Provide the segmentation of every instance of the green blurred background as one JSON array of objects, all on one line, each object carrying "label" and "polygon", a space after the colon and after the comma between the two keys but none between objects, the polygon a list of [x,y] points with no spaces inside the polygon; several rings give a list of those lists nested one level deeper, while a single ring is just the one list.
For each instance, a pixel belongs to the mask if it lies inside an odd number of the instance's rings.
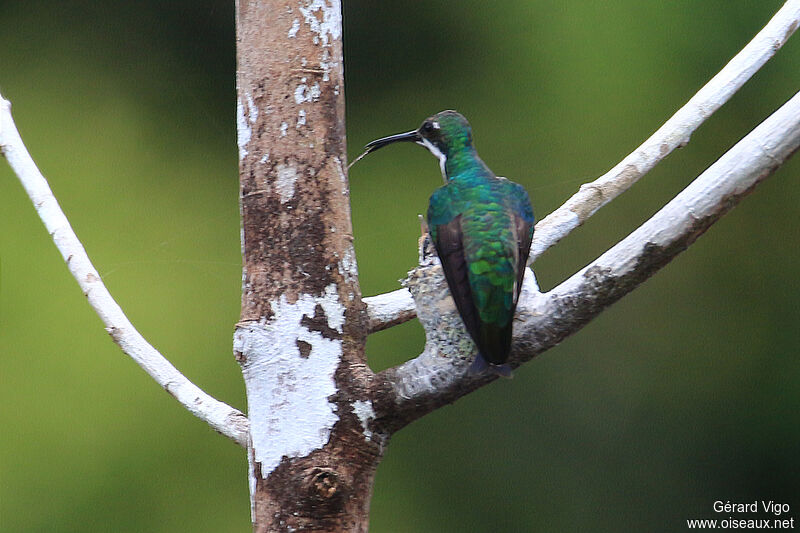
[{"label": "green blurred background", "polygon": [[[558,347],[517,371],[514,379],[493,384],[417,422],[394,437],[376,479],[371,520],[375,532],[552,531],[683,531],[686,518],[712,518],[714,500],[786,502],[800,521],[800,309],[798,305],[800,161],[787,164],[673,263]],[[245,410],[244,386],[230,348],[240,300],[233,1],[0,1],[0,92],[14,103],[16,124],[109,288],[138,329],[184,373],[212,395]],[[416,127],[423,117],[453,107],[470,118],[481,155],[494,170],[526,185],[540,218],[559,206],[580,184],[603,173],[644,140],[747,43],[783,3],[775,0],[680,0],[672,2],[444,1],[344,2],[348,141],[351,159],[368,140]],[[185,412],[113,344],[78,289],[10,169],[0,161],[0,531],[239,532],[250,529],[244,452]],[[543,288],[550,288],[628,234],[800,87],[800,35],[796,37],[678,152],[534,265]],[[425,211],[429,194],[441,183],[436,162],[422,149],[400,146],[362,161],[351,172],[353,217],[362,287],[366,295],[392,290],[416,261],[417,214]],[[416,355],[424,344],[421,329],[415,321],[369,338],[369,362],[377,371]]]}]

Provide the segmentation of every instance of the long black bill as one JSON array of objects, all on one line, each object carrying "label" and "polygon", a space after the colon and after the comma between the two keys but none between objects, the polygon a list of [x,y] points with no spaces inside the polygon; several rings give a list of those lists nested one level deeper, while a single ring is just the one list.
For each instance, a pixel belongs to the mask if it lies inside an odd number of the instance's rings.
[{"label": "long black bill", "polygon": [[414,142],[421,143],[422,138],[416,129],[409,132],[393,135],[372,141],[365,146],[365,151],[348,165],[348,169],[368,154],[373,152],[383,147],[396,142]]}]

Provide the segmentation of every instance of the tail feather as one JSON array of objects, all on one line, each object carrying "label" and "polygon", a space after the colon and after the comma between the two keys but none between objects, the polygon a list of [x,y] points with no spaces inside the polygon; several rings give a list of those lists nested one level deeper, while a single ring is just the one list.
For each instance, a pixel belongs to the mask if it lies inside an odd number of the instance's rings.
[{"label": "tail feather", "polygon": [[496,365],[501,365],[507,361],[511,346],[512,326],[511,319],[506,324],[500,325],[494,322],[484,322],[480,324],[476,341],[479,351],[489,364]]}]

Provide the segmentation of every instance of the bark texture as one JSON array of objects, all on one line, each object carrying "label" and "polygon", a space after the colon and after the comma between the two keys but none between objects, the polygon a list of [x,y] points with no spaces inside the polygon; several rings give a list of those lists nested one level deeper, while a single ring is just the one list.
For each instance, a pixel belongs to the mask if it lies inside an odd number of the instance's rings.
[{"label": "bark texture", "polygon": [[249,448],[252,515],[255,531],[366,531],[373,476],[384,444],[380,437],[365,431],[372,410],[363,385],[373,379],[364,355],[368,319],[359,289],[352,236],[346,168],[341,23],[341,7],[338,0],[238,0],[237,5],[237,76],[243,261],[244,265],[241,319],[236,329],[234,351],[245,375],[252,440]]}]

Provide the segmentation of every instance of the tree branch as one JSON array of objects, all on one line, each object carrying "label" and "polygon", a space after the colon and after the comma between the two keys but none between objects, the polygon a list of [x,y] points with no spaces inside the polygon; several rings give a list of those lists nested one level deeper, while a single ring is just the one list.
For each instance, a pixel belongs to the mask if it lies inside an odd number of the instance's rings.
[{"label": "tree branch", "polygon": [[[547,350],[580,329],[604,309],[631,291],[685,249],[793,154],[800,144],[800,92],[726,153],[648,221],[593,262],[547,293],[540,293],[534,290],[528,277],[521,296],[514,338],[511,363],[516,366]],[[496,376],[471,376],[466,373],[469,358],[474,354],[474,348],[459,319],[451,300],[437,259],[422,254],[420,267],[410,273],[407,285],[415,297],[420,320],[426,331],[427,341],[424,351],[419,357],[381,373],[382,388],[377,395],[384,397],[378,404],[385,410],[377,414],[389,428],[395,429],[492,381]]]},{"label": "tree branch", "polygon": [[11,115],[11,104],[0,95],[0,149],[21,182],[46,228],[90,304],[105,324],[105,328],[116,344],[153,378],[160,385],[193,414],[206,422],[215,430],[243,446],[248,446],[249,422],[244,414],[232,407],[211,397],[191,382],[142,337],[130,322],[108,291],[66,218],[44,177],[39,170],[24,145]]},{"label": "tree branch", "polygon": [[[564,204],[542,220],[536,225],[529,260],[529,264],[583,223],[597,211],[628,189],[657,164],[677,148],[685,146],[696,129],[719,108],[777,52],[800,25],[800,0],[788,0],[768,23],[733,59],[648,139],[607,173],[590,183],[585,184]],[[370,332],[378,331],[415,318],[413,298],[405,288],[388,293],[366,298],[370,320]]]},{"label": "tree branch", "polygon": [[251,434],[249,450],[251,502],[254,531],[366,531],[373,478],[382,453],[382,436],[365,432],[364,425],[373,410],[363,388],[373,375],[366,363],[365,347],[368,318],[361,300],[353,242],[346,165],[343,50],[340,0],[238,0],[236,11],[237,37],[237,106],[244,274],[241,318],[234,334],[234,352],[240,362],[247,392]]},{"label": "tree branch", "polygon": [[399,289],[389,293],[363,298],[363,302],[367,305],[367,312],[369,320],[368,327],[370,333],[380,331],[408,321],[416,317],[416,311],[413,300],[410,293],[407,289]]}]

